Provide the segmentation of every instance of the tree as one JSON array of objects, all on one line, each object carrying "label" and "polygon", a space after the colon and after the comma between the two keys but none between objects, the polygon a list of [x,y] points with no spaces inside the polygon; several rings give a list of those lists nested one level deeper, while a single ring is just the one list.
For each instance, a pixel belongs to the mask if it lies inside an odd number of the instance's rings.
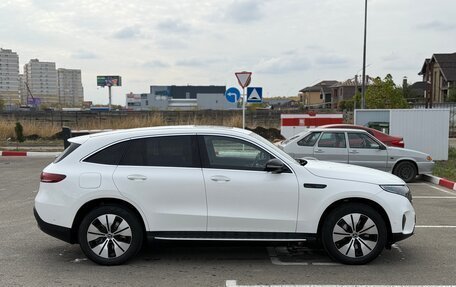
[{"label": "tree", "polygon": [[456,86],[453,86],[449,88],[448,93],[448,101],[451,102],[456,102]]},{"label": "tree", "polygon": [[4,103],[3,99],[0,99],[0,110],[1,112],[4,108]]},{"label": "tree", "polygon": [[366,93],[366,107],[370,109],[388,109],[403,108],[407,108],[408,106],[407,102],[403,94],[402,89],[397,87],[394,82],[392,77],[389,73],[383,80],[378,77],[373,80],[373,84],[368,86]]}]

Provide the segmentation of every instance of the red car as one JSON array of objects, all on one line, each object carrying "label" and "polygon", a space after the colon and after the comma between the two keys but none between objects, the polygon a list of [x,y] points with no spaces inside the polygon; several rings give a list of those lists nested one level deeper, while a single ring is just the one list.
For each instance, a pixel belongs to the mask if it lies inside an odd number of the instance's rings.
[{"label": "red car", "polygon": [[402,137],[392,136],[389,135],[372,128],[367,127],[363,126],[354,125],[346,124],[328,124],[330,125],[325,125],[318,127],[321,128],[348,128],[365,130],[366,131],[385,144],[389,146],[404,148],[404,142]]}]

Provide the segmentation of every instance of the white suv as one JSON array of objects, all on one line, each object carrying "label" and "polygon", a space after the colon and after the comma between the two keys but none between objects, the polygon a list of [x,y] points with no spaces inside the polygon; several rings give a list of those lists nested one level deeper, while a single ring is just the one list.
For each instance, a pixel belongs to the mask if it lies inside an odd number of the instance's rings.
[{"label": "white suv", "polygon": [[38,225],[44,232],[70,243],[79,243],[86,256],[97,263],[107,265],[120,264],[133,257],[140,249],[146,238],[176,240],[240,240],[263,241],[320,241],[333,259],[346,264],[364,264],[376,258],[384,248],[413,234],[415,223],[415,212],[411,202],[411,194],[406,184],[396,176],[376,170],[350,165],[316,161],[303,161],[299,163],[265,139],[249,131],[233,128],[185,126],[134,129],[94,134],[70,139],[71,145],[52,163],[43,170],[34,212]]}]

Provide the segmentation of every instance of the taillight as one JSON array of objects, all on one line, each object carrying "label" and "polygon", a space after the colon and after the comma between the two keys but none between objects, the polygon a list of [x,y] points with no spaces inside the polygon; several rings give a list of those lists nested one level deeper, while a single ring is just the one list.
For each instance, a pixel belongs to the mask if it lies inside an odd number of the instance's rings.
[{"label": "taillight", "polygon": [[42,171],[40,178],[41,182],[46,183],[56,183],[61,181],[66,178],[66,175],[49,173],[43,172]]},{"label": "taillight", "polygon": [[391,142],[393,146],[404,148],[404,141],[402,140],[394,140]]}]

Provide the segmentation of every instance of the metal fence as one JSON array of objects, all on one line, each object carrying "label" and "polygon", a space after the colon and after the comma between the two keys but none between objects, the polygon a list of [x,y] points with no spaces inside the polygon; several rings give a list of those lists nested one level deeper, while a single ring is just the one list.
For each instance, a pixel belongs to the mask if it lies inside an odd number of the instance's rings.
[{"label": "metal fence", "polygon": [[[449,137],[454,138],[452,137],[456,137],[456,102],[449,102],[445,103],[434,103],[432,106],[433,109],[449,109],[450,111],[449,126]],[[412,103],[411,108],[418,109],[424,109],[426,108],[425,104],[413,104]]]}]

